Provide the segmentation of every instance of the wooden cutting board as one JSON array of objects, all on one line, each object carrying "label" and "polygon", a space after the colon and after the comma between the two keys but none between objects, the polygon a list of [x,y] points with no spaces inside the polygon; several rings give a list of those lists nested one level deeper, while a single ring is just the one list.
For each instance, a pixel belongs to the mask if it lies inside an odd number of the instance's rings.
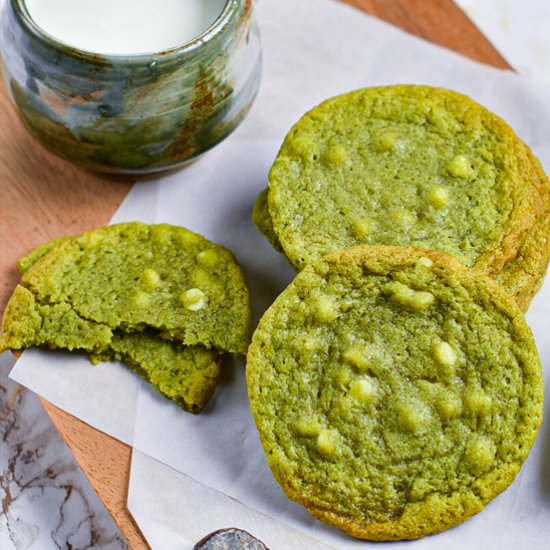
[{"label": "wooden cutting board", "polygon": [[[131,184],[111,181],[99,176],[88,174],[55,157],[36,144],[27,134],[8,99],[4,89],[0,91],[0,221],[1,232],[0,253],[0,314],[4,309],[8,299],[18,280],[15,264],[16,260],[36,246],[58,236],[75,234],[107,223],[131,188]],[[133,549],[144,549],[148,546],[127,509],[126,501],[131,454],[130,448],[54,407],[42,399],[44,407],[94,488]],[[477,60],[499,68],[509,68],[505,61],[451,0],[342,0],[357,8],[389,22],[409,32]]]}]

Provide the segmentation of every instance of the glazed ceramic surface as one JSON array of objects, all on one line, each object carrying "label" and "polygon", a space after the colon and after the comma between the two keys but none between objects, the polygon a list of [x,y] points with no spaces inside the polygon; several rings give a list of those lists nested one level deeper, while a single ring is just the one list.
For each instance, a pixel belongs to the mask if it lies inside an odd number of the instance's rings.
[{"label": "glazed ceramic surface", "polygon": [[70,47],[54,39],[39,28],[30,17],[23,0],[7,0],[2,17],[0,49],[3,57],[4,77],[25,124],[34,137],[51,151],[90,170],[133,177],[145,176],[177,168],[206,151],[223,139],[236,127],[249,110],[259,87],[261,68],[261,53],[258,29],[252,18],[252,0],[228,0],[220,16],[212,26],[194,40],[180,47],[154,54],[119,56],[93,54]]}]

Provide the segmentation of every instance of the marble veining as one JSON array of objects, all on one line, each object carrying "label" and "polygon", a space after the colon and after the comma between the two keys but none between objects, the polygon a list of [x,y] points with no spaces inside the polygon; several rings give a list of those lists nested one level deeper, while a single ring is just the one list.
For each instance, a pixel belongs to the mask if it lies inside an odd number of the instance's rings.
[{"label": "marble veining", "polygon": [[34,395],[7,378],[13,362],[9,354],[3,354],[0,359],[0,549],[5,550],[35,549],[39,550],[60,549],[75,550],[94,549],[117,550],[128,548],[126,543],[85,478]]}]

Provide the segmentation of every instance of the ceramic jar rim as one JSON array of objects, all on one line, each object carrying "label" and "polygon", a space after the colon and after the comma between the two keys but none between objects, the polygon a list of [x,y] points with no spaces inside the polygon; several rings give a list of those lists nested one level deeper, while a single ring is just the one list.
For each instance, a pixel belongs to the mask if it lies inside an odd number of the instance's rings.
[{"label": "ceramic jar rim", "polygon": [[220,34],[235,20],[239,17],[241,6],[251,0],[226,0],[222,11],[213,23],[199,35],[188,42],[165,50],[134,54],[102,54],[80,49],[56,38],[37,25],[29,13],[25,0],[10,0],[15,12],[28,32],[39,40],[46,42],[49,46],[85,61],[98,64],[141,64],[163,59],[167,61],[173,58],[178,58],[190,55]]}]

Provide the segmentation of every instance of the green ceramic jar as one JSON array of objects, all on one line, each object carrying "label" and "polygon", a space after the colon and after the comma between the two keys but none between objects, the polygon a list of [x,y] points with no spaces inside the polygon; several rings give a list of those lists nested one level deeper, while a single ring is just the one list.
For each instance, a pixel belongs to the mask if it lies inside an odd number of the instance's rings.
[{"label": "green ceramic jar", "polygon": [[4,77],[26,126],[34,137],[52,152],[87,169],[118,176],[141,177],[178,168],[220,142],[240,123],[250,108],[259,88],[261,69],[261,54],[258,28],[252,16],[252,0],[228,0],[216,21],[196,39],[181,46],[158,53],[133,55],[100,55],[73,48],[50,36],[33,22],[23,0],[7,0],[2,15],[0,50],[2,54]]}]

